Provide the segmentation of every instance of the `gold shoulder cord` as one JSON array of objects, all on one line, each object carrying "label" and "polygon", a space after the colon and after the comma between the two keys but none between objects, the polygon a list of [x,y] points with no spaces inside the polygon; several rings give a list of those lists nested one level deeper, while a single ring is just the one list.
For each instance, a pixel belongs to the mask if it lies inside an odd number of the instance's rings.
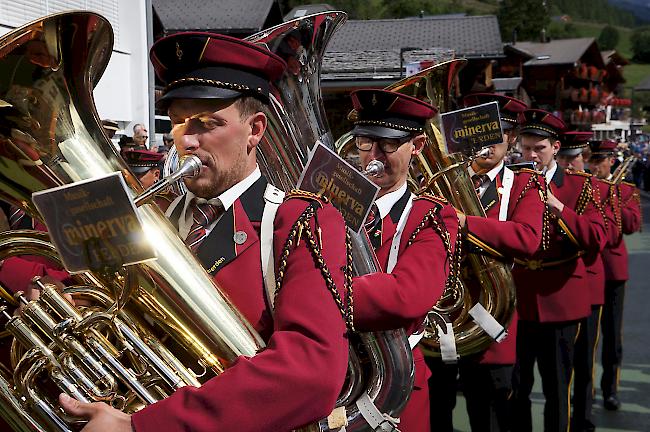
[{"label": "gold shoulder cord", "polygon": [[447,256],[450,266],[449,274],[445,284],[445,288],[441,298],[452,296],[456,297],[456,293],[462,293],[461,272],[462,238],[462,230],[459,221],[457,228],[457,235],[455,241],[455,248],[452,252],[450,235],[447,229],[443,229],[444,224],[440,219],[440,214],[441,204],[435,201],[428,200],[437,203],[436,207],[430,209],[425,215],[410,237],[408,241],[407,245],[411,245],[414,241],[417,235],[430,223],[431,227],[438,235],[441,239],[446,250]]},{"label": "gold shoulder cord", "polygon": [[536,186],[539,194],[540,199],[544,205],[542,233],[542,250],[548,250],[550,243],[550,225],[551,213],[546,204],[547,202],[547,190],[541,182],[538,173],[524,168],[520,171],[526,170],[526,172],[530,171],[531,175],[527,183],[517,199],[517,201],[523,198],[526,192]]},{"label": "gold shoulder cord", "polygon": [[[321,238],[317,241],[310,227],[310,222],[313,218],[317,227],[318,222],[316,215],[317,208],[323,208],[323,197],[303,191],[291,191],[285,199],[300,198],[309,200],[310,204],[295,222],[287,238],[280,256],[280,260],[276,277],[276,287],[275,296],[276,300],[282,287],[289,256],[292,250],[300,244],[301,238],[305,240],[306,245],[311,254],[325,281],[327,287],[336,303],[349,331],[354,331],[353,316],[352,256],[350,235],[346,229],[346,251],[345,286],[346,298],[344,303],[322,255],[323,244]],[[317,231],[320,235],[320,226]]]}]

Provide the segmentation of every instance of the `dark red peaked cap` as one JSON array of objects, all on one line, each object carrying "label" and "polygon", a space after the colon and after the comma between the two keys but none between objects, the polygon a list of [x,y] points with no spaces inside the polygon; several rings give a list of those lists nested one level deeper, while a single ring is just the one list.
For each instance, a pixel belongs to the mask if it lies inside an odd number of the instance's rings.
[{"label": "dark red peaked cap", "polygon": [[270,82],[279,78],[286,68],[286,62],[265,48],[239,39],[214,33],[200,32],[182,32],[159,39],[151,48],[150,57],[157,76],[166,86],[162,97],[157,102],[163,104],[173,99],[185,98],[200,99],[231,99],[247,94],[261,97],[264,101],[268,100],[270,89]]},{"label": "dark red peaked cap", "polygon": [[162,162],[164,157],[163,153],[154,152],[149,150],[131,149],[127,149],[122,152],[122,156],[134,173],[139,174],[145,173],[151,169],[159,166]]},{"label": "dark red peaked cap", "polygon": [[424,129],[426,121],[436,115],[438,111],[436,107],[418,99],[398,93],[379,89],[361,89],[351,93],[353,106],[357,113],[352,134],[356,136],[365,136],[389,138],[402,138],[414,133],[421,133]]},{"label": "dark red peaked cap", "polygon": [[575,156],[581,153],[586,148],[589,146],[589,141],[593,136],[593,132],[589,131],[570,131],[565,133],[560,137],[561,145],[559,150],[559,154],[567,156]]},{"label": "dark red peaked cap", "polygon": [[511,129],[517,126],[517,119],[519,114],[528,108],[525,103],[518,99],[502,95],[490,93],[475,93],[466,96],[463,100],[464,107],[468,107],[483,104],[495,101],[499,103],[499,111],[503,129]]},{"label": "dark red peaked cap", "polygon": [[610,140],[605,140],[601,141],[591,141],[589,144],[591,148],[592,153],[592,157],[597,158],[605,158],[614,155],[617,147],[617,142]]},{"label": "dark red peaked cap", "polygon": [[529,134],[559,139],[559,137],[563,134],[567,127],[564,121],[547,111],[538,109],[528,109],[518,115],[518,122],[520,126],[520,133],[525,134]]}]

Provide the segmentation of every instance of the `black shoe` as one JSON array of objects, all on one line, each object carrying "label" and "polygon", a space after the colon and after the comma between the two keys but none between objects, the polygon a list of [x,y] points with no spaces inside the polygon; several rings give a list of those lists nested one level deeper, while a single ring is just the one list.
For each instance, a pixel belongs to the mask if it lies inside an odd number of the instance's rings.
[{"label": "black shoe", "polygon": [[605,397],[604,400],[604,408],[611,411],[615,411],[619,409],[621,405],[621,403],[616,394],[612,394],[610,395]]}]

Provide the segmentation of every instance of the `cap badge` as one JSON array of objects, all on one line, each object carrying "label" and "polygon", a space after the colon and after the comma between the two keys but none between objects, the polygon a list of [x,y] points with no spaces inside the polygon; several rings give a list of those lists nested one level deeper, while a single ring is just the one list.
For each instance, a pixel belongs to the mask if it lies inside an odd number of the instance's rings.
[{"label": "cap badge", "polygon": [[373,94],[373,96],[371,102],[373,106],[377,105],[378,101],[377,100],[376,94]]},{"label": "cap badge", "polygon": [[245,243],[247,239],[247,233],[243,231],[238,231],[233,235],[233,239],[236,244],[241,245]]},{"label": "cap badge", "polygon": [[532,114],[532,119],[536,119],[537,115],[536,111],[535,113],[534,111]]},{"label": "cap badge", "polygon": [[176,42],[176,55],[179,61],[181,60],[183,55],[183,51],[182,51],[178,42]]}]

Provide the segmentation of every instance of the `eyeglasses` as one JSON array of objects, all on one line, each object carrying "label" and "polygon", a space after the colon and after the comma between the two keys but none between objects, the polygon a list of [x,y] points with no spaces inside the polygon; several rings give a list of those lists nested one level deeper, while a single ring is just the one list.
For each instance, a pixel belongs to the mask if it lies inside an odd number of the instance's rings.
[{"label": "eyeglasses", "polygon": [[370,151],[374,143],[376,143],[383,153],[392,153],[398,150],[399,147],[413,138],[410,135],[405,137],[397,139],[393,138],[379,138],[360,136],[355,137],[355,144],[357,149],[363,151]]}]

